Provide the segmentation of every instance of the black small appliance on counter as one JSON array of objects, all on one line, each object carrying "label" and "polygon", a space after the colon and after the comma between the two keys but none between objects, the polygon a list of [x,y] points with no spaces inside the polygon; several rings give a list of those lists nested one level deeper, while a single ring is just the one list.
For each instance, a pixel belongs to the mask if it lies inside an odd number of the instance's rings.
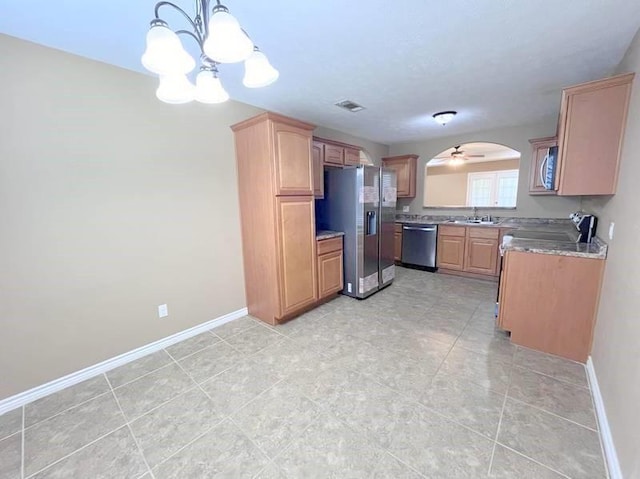
[{"label": "black small appliance on counter", "polygon": [[574,224],[579,233],[577,242],[584,243],[590,243],[595,236],[597,224],[597,217],[590,215],[584,214],[581,212],[577,212],[570,215],[570,219]]}]

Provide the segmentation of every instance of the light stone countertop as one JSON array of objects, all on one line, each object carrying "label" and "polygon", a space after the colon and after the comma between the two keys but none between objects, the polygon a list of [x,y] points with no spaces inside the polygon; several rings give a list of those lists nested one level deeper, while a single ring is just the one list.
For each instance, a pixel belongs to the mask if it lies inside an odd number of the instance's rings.
[{"label": "light stone countertop", "polygon": [[332,238],[344,236],[344,232],[333,231],[327,230],[320,230],[316,232],[316,240],[321,240],[330,239]]}]

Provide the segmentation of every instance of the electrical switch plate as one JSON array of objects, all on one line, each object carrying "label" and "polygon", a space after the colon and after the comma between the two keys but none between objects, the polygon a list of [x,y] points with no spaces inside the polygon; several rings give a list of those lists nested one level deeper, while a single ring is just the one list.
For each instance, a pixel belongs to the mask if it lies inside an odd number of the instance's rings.
[{"label": "electrical switch plate", "polygon": [[403,211],[404,213],[408,213],[410,211],[410,207],[408,206],[403,206]]},{"label": "electrical switch plate", "polygon": [[614,232],[615,223],[613,222],[611,222],[609,226],[609,231],[608,236],[609,234],[609,240],[613,240]]},{"label": "electrical switch plate", "polygon": [[163,304],[158,306],[158,316],[159,318],[163,318],[168,316],[168,309],[167,304]]}]

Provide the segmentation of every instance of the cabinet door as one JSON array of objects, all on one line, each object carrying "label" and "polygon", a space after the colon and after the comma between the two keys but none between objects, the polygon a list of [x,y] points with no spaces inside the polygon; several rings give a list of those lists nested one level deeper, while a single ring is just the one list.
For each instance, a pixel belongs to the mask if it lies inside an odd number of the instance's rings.
[{"label": "cabinet door", "polygon": [[402,257],[402,233],[395,232],[394,235],[394,260],[397,261],[401,261]]},{"label": "cabinet door", "polygon": [[[278,268],[280,311],[279,319],[297,312],[316,301],[317,297],[316,252],[314,208],[314,199],[311,195],[307,197],[276,197],[278,256]],[[269,238],[263,238],[262,241],[269,241]]]},{"label": "cabinet door", "polygon": [[319,298],[322,299],[343,290],[343,255],[342,250],[336,251],[318,256],[318,278]]},{"label": "cabinet door", "polygon": [[544,185],[541,177],[543,173],[541,170],[545,167],[544,163],[550,148],[557,145],[555,138],[546,138],[548,139],[530,140],[532,147],[532,156],[530,170],[530,180],[529,193],[532,195],[551,195],[556,194],[555,189],[547,190]]},{"label": "cabinet door", "polygon": [[283,124],[273,123],[274,143],[275,177],[276,195],[313,195],[313,179],[311,137],[310,131]]},{"label": "cabinet door", "polygon": [[325,145],[319,142],[314,141],[312,148],[313,172],[314,197],[319,198],[324,198],[324,167],[323,163],[324,147]]},{"label": "cabinet door", "polygon": [[440,268],[462,271],[464,267],[464,260],[465,238],[458,236],[452,236],[438,235],[438,245],[437,256],[438,262],[437,266]]},{"label": "cabinet door", "polygon": [[480,274],[497,275],[498,246],[498,239],[493,239],[468,237],[466,245],[465,271]]},{"label": "cabinet door", "polygon": [[356,166],[360,164],[360,151],[356,149],[350,148],[344,148],[344,166]]},{"label": "cabinet door", "polygon": [[397,179],[397,198],[408,197],[415,198],[417,157],[414,155],[410,155],[412,156],[384,159],[382,163],[383,167],[391,169],[395,171]]},{"label": "cabinet door", "polygon": [[324,155],[324,163],[328,165],[337,166],[344,166],[344,148],[328,144],[325,144]]},{"label": "cabinet door", "polygon": [[563,93],[561,123],[559,127],[559,173],[557,181],[559,195],[606,195],[615,194],[622,143],[625,128],[633,74],[627,74],[567,89]]}]

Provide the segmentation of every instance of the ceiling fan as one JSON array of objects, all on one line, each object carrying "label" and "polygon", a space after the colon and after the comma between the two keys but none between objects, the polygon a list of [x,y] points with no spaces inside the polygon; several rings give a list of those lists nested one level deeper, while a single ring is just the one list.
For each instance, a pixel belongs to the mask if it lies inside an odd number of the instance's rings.
[{"label": "ceiling fan", "polygon": [[461,146],[462,145],[454,146],[454,150],[447,156],[436,157],[436,159],[441,160],[448,160],[449,164],[455,166],[463,164],[466,159],[473,158],[483,158],[486,156],[482,154],[474,154],[468,155],[462,150],[460,150]]}]

